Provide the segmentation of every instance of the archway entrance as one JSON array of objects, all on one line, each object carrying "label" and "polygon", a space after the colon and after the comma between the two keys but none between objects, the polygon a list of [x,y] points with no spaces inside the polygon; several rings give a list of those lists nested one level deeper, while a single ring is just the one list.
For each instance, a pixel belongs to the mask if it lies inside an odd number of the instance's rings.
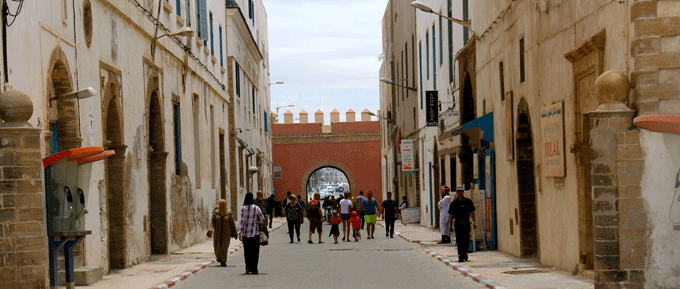
[{"label": "archway entrance", "polygon": [[[167,152],[164,151],[165,145],[164,141],[163,124],[161,109],[157,86],[155,86],[150,96],[148,120],[149,143],[148,168],[149,200],[150,226],[150,232],[151,254],[163,254],[167,253],[167,216],[166,177],[165,173]],[[157,83],[157,78],[154,78],[153,82]]]},{"label": "archway entrance", "polygon": [[520,102],[518,110],[517,147],[517,165],[519,208],[520,236],[521,256],[533,258],[538,257],[539,252],[538,241],[537,211],[535,181],[534,168],[534,152],[530,118],[529,114],[528,105],[523,98]]},{"label": "archway entrance", "polygon": [[110,268],[115,269],[120,268],[124,268],[126,263],[126,204],[124,191],[125,185],[124,176],[125,150],[125,146],[122,141],[122,131],[119,111],[115,100],[111,99],[107,107],[106,126],[106,137],[105,144],[107,144],[108,148],[116,151],[115,156],[107,159],[106,168],[107,182],[108,212],[109,232],[108,232]]},{"label": "archway entrance", "polygon": [[[75,99],[50,101],[48,98],[49,106],[48,115],[49,125],[49,129],[52,134],[49,141],[49,153],[51,154],[70,149],[81,147],[81,138],[79,137],[78,116]],[[57,96],[72,92],[73,90],[67,65],[61,60],[56,60],[51,71],[50,78],[52,85],[52,89],[49,97],[50,99]]]},{"label": "archway entrance", "polygon": [[[314,193],[320,193],[322,199],[326,197],[333,197],[337,199],[339,195],[347,191],[351,192],[351,189],[347,175],[341,170],[337,168],[328,166],[330,167],[323,167],[316,170],[308,177],[307,181],[306,190],[307,194],[306,199],[309,200],[313,197]],[[359,192],[354,192],[355,197]]]}]

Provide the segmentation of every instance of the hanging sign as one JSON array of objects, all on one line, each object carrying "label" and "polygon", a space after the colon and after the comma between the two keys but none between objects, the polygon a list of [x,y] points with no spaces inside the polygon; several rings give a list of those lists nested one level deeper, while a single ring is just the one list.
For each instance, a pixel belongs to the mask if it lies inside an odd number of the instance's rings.
[{"label": "hanging sign", "polygon": [[280,166],[274,166],[273,169],[274,178],[277,179],[282,178],[282,167]]},{"label": "hanging sign", "polygon": [[564,177],[565,173],[564,138],[564,125],[563,102],[559,102],[554,104],[545,106],[541,109],[541,126],[543,150],[543,161],[545,174],[549,177]]},{"label": "hanging sign", "polygon": [[432,126],[436,127],[439,125],[438,120],[438,91],[426,91],[426,126]]},{"label": "hanging sign", "polygon": [[402,165],[403,171],[407,172],[411,172],[414,170],[413,161],[413,141],[411,140],[402,140],[401,148],[402,152]]}]

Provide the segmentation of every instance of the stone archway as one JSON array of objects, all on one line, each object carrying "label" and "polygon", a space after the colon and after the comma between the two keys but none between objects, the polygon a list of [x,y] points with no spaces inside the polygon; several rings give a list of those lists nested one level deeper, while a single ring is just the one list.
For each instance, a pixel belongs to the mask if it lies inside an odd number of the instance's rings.
[{"label": "stone archway", "polygon": [[108,207],[108,243],[110,268],[124,268],[128,265],[127,258],[127,225],[126,204],[125,155],[127,145],[124,144],[124,135],[122,119],[122,109],[118,83],[110,81],[104,86],[103,93],[103,111],[102,116],[105,124],[104,137],[104,146],[109,150],[115,150],[116,155],[106,160],[106,171],[107,191],[106,195]]},{"label": "stone archway", "polygon": [[149,197],[150,233],[151,254],[166,254],[168,250],[167,207],[166,162],[168,152],[165,151],[165,145],[163,119],[163,109],[159,86],[159,78],[156,74],[149,79],[148,89],[149,95],[146,109],[147,121],[148,143],[147,171],[148,175]]},{"label": "stone archway", "polygon": [[68,93],[73,92],[73,85],[67,58],[62,49],[58,47],[53,50],[50,58],[47,82],[47,91],[45,103],[47,115],[45,116],[46,122],[46,128],[50,131],[48,143],[49,147],[46,151],[49,154],[80,147],[82,141],[79,130],[79,121],[77,103],[76,99],[66,100],[58,100],[50,101],[54,97]]},{"label": "stone archway", "polygon": [[518,104],[518,120],[516,137],[517,157],[516,163],[519,207],[519,214],[520,257],[539,257],[538,220],[535,180],[534,163],[534,149],[530,113],[528,104],[523,97]]},{"label": "stone archway", "polygon": [[341,163],[336,161],[330,160],[326,160],[317,163],[309,167],[307,171],[303,174],[303,178],[300,181],[300,193],[304,192],[306,194],[307,181],[308,181],[312,173],[313,173],[319,169],[326,167],[332,167],[337,169],[343,172],[347,178],[349,182],[350,188],[352,190],[357,190],[355,178],[350,169]]}]

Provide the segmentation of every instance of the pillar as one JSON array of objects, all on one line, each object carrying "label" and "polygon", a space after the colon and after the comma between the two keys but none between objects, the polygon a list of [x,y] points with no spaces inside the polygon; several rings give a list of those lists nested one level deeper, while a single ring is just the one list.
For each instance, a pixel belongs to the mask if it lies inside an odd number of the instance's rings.
[{"label": "pillar", "polygon": [[304,110],[302,110],[299,114],[299,122],[302,123],[308,123],[308,113]]},{"label": "pillar", "polygon": [[332,113],[331,111],[331,116],[330,120],[331,124],[339,122],[339,111],[337,109],[333,109]]},{"label": "pillar", "polygon": [[33,111],[33,104],[27,95],[18,91],[9,90],[0,96],[0,122],[4,121],[0,126],[0,288],[46,288],[46,260],[47,252],[45,214],[45,197],[43,193],[43,171],[41,157],[41,148],[40,129],[31,127],[27,122]]},{"label": "pillar", "polygon": [[315,123],[319,123],[323,125],[324,121],[324,114],[320,109],[315,112]]},{"label": "pillar", "polygon": [[346,122],[355,122],[356,120],[356,116],[354,111],[350,108],[346,113]]},{"label": "pillar", "polygon": [[293,113],[289,110],[287,110],[284,114],[284,123],[293,123],[294,121],[294,117]]},{"label": "pillar", "polygon": [[592,153],[592,188],[595,260],[594,264],[595,276],[595,288],[644,288],[644,271],[646,264],[647,217],[640,191],[641,170],[644,166],[643,155],[637,130],[633,128],[632,122],[636,112],[624,104],[630,90],[630,84],[626,75],[617,71],[606,71],[595,81],[594,92],[601,104],[596,110],[588,113],[591,123]]},{"label": "pillar", "polygon": [[[370,110],[369,111],[367,107],[366,109],[363,110],[361,114],[361,121],[371,121],[371,115],[369,114]],[[380,115],[380,111],[379,110],[377,114]]]}]

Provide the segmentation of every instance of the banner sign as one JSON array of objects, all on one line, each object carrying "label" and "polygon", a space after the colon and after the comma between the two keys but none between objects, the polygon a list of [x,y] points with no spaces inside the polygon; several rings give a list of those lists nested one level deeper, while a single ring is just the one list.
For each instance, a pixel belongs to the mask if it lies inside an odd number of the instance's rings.
[{"label": "banner sign", "polygon": [[401,220],[403,225],[415,223],[420,223],[420,207],[412,207],[410,208],[406,208],[401,210]]},{"label": "banner sign", "polygon": [[273,167],[273,171],[274,177],[275,179],[282,178],[282,167],[280,166],[275,166]]},{"label": "banner sign", "polygon": [[402,165],[403,171],[408,172],[412,171],[414,170],[413,161],[413,141],[411,140],[402,140],[402,146],[401,144],[402,154]]},{"label": "banner sign", "polygon": [[426,126],[433,126],[437,127],[439,125],[438,120],[439,107],[438,96],[438,91],[426,91]]},{"label": "banner sign", "polygon": [[559,102],[554,104],[545,106],[541,109],[541,125],[543,149],[543,159],[545,176],[552,177],[564,177],[565,173],[564,138],[564,125],[563,102]]}]

